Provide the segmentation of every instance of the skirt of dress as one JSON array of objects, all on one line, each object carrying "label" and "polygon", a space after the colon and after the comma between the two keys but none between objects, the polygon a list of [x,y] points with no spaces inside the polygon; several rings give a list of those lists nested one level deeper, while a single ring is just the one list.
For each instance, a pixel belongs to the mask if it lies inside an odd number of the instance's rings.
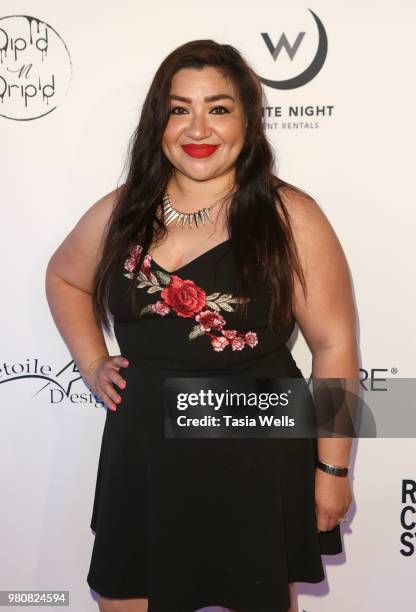
[{"label": "skirt of dress", "polygon": [[160,374],[142,366],[122,371],[128,385],[121,394],[123,399],[116,412],[107,411],[100,455],[91,524],[95,538],[87,581],[93,590],[106,597],[123,598],[148,598],[150,612],[191,612],[207,606],[217,605],[245,612],[285,612],[290,608],[289,582],[319,582],[325,578],[321,554],[338,554],[342,549],[339,526],[328,532],[318,533],[314,501],[314,483],[317,454],[315,439],[204,438],[192,439],[168,439],[164,437],[164,408],[161,392],[163,381]]}]

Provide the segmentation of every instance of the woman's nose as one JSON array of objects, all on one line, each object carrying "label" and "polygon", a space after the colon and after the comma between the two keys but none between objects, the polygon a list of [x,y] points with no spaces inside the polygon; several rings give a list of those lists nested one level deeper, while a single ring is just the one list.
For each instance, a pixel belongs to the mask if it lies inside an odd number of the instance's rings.
[{"label": "woman's nose", "polygon": [[190,122],[186,131],[188,137],[192,138],[196,140],[205,138],[209,135],[210,131],[207,120],[203,115],[199,115],[195,114],[191,118]]}]

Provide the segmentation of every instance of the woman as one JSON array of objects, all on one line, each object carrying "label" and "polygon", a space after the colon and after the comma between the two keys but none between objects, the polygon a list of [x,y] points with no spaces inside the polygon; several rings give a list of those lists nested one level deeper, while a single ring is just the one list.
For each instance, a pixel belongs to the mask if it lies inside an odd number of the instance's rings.
[{"label": "woman", "polygon": [[[98,593],[101,612],[130,611],[185,612],[219,604],[233,610],[283,612],[296,610],[295,581],[318,582],[324,579],[321,555],[342,552],[339,524],[352,501],[349,482],[344,475],[349,457],[351,439],[166,438],[164,434],[163,384],[165,377],[217,376],[302,377],[286,344],[297,321],[313,354],[314,378],[357,377],[358,368],[354,309],[345,256],[330,223],[311,196],[272,175],[273,156],[262,127],[262,92],[259,79],[234,47],[202,39],[179,46],[162,62],[150,86],[134,138],[127,182],[92,205],[53,255],[46,276],[47,295],[53,316],[85,381],[107,406],[91,523],[96,535],[87,582]],[[106,304],[114,318],[114,330],[122,354],[109,357],[102,330],[110,331]]]}]

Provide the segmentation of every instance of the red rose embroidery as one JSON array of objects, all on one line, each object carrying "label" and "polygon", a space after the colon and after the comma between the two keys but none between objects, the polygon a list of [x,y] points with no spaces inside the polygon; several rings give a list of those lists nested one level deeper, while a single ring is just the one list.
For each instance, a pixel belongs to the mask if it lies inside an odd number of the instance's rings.
[{"label": "red rose embroidery", "polygon": [[[233,351],[240,350],[247,346],[253,349],[258,343],[258,338],[256,332],[250,331],[245,333],[232,329],[224,329],[226,322],[219,310],[233,312],[232,304],[241,301],[230,294],[222,294],[218,292],[209,295],[193,281],[189,279],[183,279],[176,275],[159,270],[154,273],[151,268],[152,257],[147,253],[138,274],[138,288],[146,288],[150,294],[159,291],[161,299],[152,304],[147,305],[141,309],[140,316],[147,312],[164,316],[173,310],[177,316],[194,319],[196,323],[189,334],[187,339],[192,340],[202,335],[209,335],[213,351],[220,352],[230,345]],[[125,276],[131,279],[142,249],[142,245],[135,245],[129,249],[129,256],[124,263],[124,267],[127,272]]]},{"label": "red rose embroidery", "polygon": [[179,317],[192,317],[204,307],[206,303],[206,293],[191,280],[184,280],[175,275],[171,275],[171,280],[168,286],[161,292],[161,296],[165,301],[176,313]]}]

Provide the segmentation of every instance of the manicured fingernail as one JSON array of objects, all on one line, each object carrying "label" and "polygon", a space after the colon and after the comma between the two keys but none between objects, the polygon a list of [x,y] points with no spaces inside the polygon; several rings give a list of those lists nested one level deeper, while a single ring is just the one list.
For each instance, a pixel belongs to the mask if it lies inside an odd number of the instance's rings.
[{"label": "manicured fingernail", "polygon": [[110,408],[112,411],[116,411],[116,409],[115,405],[111,404],[110,407]]},{"label": "manicured fingernail", "polygon": [[124,389],[126,387],[126,383],[125,382],[121,382],[120,385],[120,387]]},{"label": "manicured fingernail", "polygon": [[126,366],[129,365],[129,361],[127,360],[125,360],[124,363]]}]

